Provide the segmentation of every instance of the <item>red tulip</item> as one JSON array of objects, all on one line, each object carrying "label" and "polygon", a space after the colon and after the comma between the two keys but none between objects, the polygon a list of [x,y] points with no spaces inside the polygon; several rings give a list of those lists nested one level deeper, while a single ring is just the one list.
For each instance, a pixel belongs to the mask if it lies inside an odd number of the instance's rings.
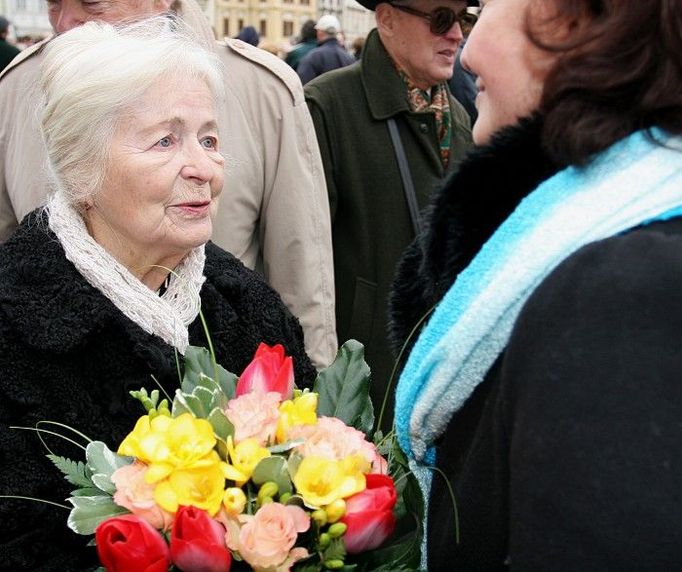
[{"label": "red tulip", "polygon": [[389,476],[380,474],[367,474],[366,479],[366,489],[352,496],[346,500],[346,512],[341,521],[348,527],[343,539],[348,553],[355,554],[377,548],[393,533],[396,521],[392,511],[397,499],[397,495],[393,481]]},{"label": "red tulip", "polygon": [[226,572],[230,570],[232,557],[226,546],[225,535],[225,529],[215,520],[209,517],[205,511],[192,506],[182,506],[176,513],[171,532],[170,552],[174,564],[185,572]]},{"label": "red tulip", "polygon": [[113,517],[101,523],[96,529],[95,533],[98,555],[101,562],[108,572],[166,572],[169,568],[171,561],[168,545],[162,535],[147,522],[133,515],[125,515],[118,517]]},{"label": "red tulip", "polygon": [[272,347],[261,342],[252,360],[240,377],[236,389],[236,397],[254,391],[266,393],[275,391],[281,394],[283,400],[291,398],[294,386],[293,362],[291,357],[285,357],[285,351],[282,345],[278,344]]}]

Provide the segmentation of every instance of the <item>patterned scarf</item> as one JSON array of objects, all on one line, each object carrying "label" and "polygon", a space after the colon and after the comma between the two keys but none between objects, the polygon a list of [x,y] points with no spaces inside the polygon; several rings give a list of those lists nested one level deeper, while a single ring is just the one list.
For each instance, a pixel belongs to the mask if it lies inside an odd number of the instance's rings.
[{"label": "patterned scarf", "polygon": [[418,113],[434,113],[439,144],[441,159],[444,167],[447,168],[449,160],[451,133],[451,117],[448,94],[445,83],[441,83],[436,85],[431,88],[431,93],[422,90],[413,83],[402,70],[396,67],[397,71],[407,86],[407,95],[411,111]]}]

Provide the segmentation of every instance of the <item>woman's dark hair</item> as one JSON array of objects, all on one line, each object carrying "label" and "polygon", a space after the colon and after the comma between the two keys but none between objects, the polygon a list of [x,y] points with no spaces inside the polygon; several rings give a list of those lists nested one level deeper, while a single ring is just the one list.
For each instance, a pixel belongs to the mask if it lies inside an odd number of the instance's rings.
[{"label": "woman's dark hair", "polygon": [[[540,108],[545,118],[542,141],[550,155],[561,164],[584,164],[592,155],[637,130],[658,126],[674,134],[682,134],[682,0],[553,0],[555,10],[549,18],[540,20],[529,14],[528,31],[530,38],[538,47],[558,54],[559,58],[546,78]],[[565,40],[559,43],[545,40],[556,25],[565,32]]]},{"label": "woman's dark hair", "polygon": [[315,20],[307,20],[302,26],[300,34],[300,42],[308,42],[316,40],[317,38],[315,27]]}]

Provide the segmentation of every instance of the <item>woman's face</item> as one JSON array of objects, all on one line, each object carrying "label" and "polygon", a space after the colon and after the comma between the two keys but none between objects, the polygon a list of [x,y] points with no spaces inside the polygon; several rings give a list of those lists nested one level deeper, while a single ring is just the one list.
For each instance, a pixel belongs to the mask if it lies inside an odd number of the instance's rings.
[{"label": "woman's face", "polygon": [[485,144],[495,132],[506,126],[513,124],[520,118],[528,115],[538,108],[542,93],[543,83],[553,59],[548,53],[539,49],[528,39],[525,29],[527,14],[536,15],[544,3],[531,0],[484,0],[482,12],[468,39],[462,54],[462,65],[478,76],[477,84],[479,91],[476,100],[478,118],[473,128],[473,139],[476,144]]},{"label": "woman's face", "polygon": [[86,223],[94,239],[126,266],[138,264],[154,264],[164,260],[182,257],[193,248],[205,243],[211,236],[212,224],[223,182],[224,160],[218,149],[218,135],[212,94],[204,81],[196,79],[166,80],[158,82],[148,90],[140,101],[124,115],[111,141],[109,159],[103,188],[93,198],[85,214]]}]

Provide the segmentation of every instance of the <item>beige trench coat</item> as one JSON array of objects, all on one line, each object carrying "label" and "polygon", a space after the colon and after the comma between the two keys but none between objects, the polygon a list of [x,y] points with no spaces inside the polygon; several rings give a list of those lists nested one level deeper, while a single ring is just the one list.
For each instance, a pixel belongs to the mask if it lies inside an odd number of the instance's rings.
[{"label": "beige trench coat", "polygon": [[[337,347],[335,327],[333,266],[329,209],[324,175],[315,134],[298,76],[284,62],[264,51],[237,40],[215,43],[208,25],[191,0],[183,0],[179,15],[214,45],[224,63],[227,101],[219,111],[221,146],[228,158],[224,188],[214,226],[213,241],[242,260],[246,266],[260,270],[303,326],[308,355],[318,368],[328,365],[334,358]],[[38,78],[43,43],[22,52],[0,77],[0,242],[5,241],[25,215],[45,202],[48,186],[47,161],[38,125]]]}]

